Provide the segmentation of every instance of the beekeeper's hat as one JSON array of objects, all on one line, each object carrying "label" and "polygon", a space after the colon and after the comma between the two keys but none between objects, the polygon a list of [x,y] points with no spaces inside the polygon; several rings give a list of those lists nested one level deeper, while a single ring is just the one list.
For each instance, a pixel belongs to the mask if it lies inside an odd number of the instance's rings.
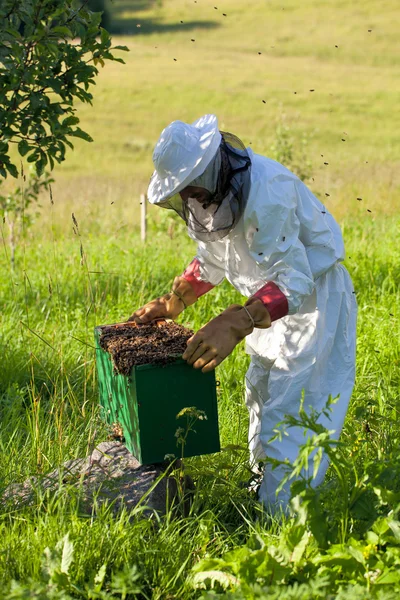
[{"label": "beekeeper's hat", "polygon": [[161,204],[170,197],[182,190],[203,173],[215,155],[220,145],[222,139],[218,127],[217,116],[208,113],[190,125],[181,121],[174,121],[163,130],[153,152],[153,161],[155,168],[148,189],[148,198],[151,204]]}]

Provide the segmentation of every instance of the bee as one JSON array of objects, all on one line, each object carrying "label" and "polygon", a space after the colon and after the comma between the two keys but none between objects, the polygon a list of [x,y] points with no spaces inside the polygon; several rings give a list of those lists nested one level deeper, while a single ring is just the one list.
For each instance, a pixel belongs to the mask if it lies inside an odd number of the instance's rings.
[{"label": "bee", "polygon": [[341,141],[345,142],[346,141],[343,137],[341,140]]},{"label": "bee", "polygon": [[372,432],[368,422],[365,422],[364,425],[364,429],[366,433],[370,433]]},{"label": "bee", "polygon": [[357,197],[358,202],[359,201],[362,201],[362,198],[361,197]]},{"label": "bee", "polygon": [[172,60],[177,61],[177,59],[175,58]]},{"label": "bee", "polygon": [[311,89],[308,91],[313,92],[315,91],[315,89]]},{"label": "bee", "polygon": [[195,42],[195,39],[191,39],[192,42]]},{"label": "bee", "polygon": [[284,236],[283,235],[282,241],[285,241],[286,237]]},{"label": "bee", "polygon": [[367,209],[367,212],[371,213],[372,211],[369,209]]},{"label": "bee", "polygon": [[325,192],[325,196],[330,197],[330,194]]},{"label": "bee", "polygon": [[264,253],[261,252],[257,254],[259,255],[260,256]]},{"label": "bee", "polygon": [[329,163],[328,162],[324,162],[324,165],[329,165]]},{"label": "bee", "polygon": [[261,101],[265,104],[266,104],[266,101],[264,100]]}]

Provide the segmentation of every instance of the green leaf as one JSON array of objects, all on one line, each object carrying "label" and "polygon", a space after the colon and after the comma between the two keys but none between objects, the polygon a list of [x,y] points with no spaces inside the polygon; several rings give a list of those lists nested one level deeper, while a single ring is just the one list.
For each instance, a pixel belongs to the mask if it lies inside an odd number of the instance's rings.
[{"label": "green leaf", "polygon": [[68,27],[64,26],[55,26],[51,31],[52,35],[53,33],[57,34],[71,38],[73,38],[73,34],[71,30]]},{"label": "green leaf", "polygon": [[27,161],[27,162],[31,163],[37,161],[39,158],[39,151],[36,149],[28,156]]},{"label": "green leaf", "polygon": [[96,591],[100,591],[104,581],[106,573],[106,564],[104,563],[100,568],[96,575],[94,579],[94,583],[96,584]]},{"label": "green leaf", "polygon": [[399,582],[400,580],[400,573],[397,569],[396,571],[392,570],[387,570],[383,572],[381,576],[376,579],[375,584],[394,584]]},{"label": "green leaf", "polygon": [[292,553],[290,559],[295,565],[299,564],[303,556],[311,536],[310,536],[309,532],[305,532],[302,537],[299,543],[294,548]]},{"label": "green leaf", "polygon": [[389,529],[388,521],[387,518],[383,517],[379,519],[373,524],[372,530],[380,536],[381,536],[386,533]]},{"label": "green leaf", "polygon": [[61,564],[61,571],[64,573],[68,573],[70,565],[72,564],[73,558],[73,543],[69,539],[69,533],[63,539],[64,544],[63,544]]},{"label": "green leaf", "polygon": [[65,126],[70,126],[78,124],[80,120],[78,117],[72,115],[63,120],[62,125]]},{"label": "green leaf", "polygon": [[18,149],[21,156],[25,156],[28,152],[30,148],[29,143],[25,140],[21,140],[18,144]]},{"label": "green leaf", "polygon": [[79,128],[75,129],[77,130],[72,131],[70,135],[72,135],[75,137],[77,137],[89,142],[93,142],[93,138],[90,135]]},{"label": "green leaf", "polygon": [[388,523],[389,527],[391,530],[397,542],[399,542],[400,540],[400,523],[397,521],[393,520],[389,520]]},{"label": "green leaf", "polygon": [[107,30],[103,29],[105,28],[100,28],[101,32],[101,43],[103,44],[107,43],[110,39],[110,35]]},{"label": "green leaf", "polygon": [[216,570],[211,570],[194,574],[192,578],[192,583],[193,587],[206,589],[209,585],[212,589],[216,582],[225,589],[235,586],[239,586],[239,580],[232,575],[231,574]]},{"label": "green leaf", "polygon": [[43,174],[45,166],[44,162],[40,159],[35,163],[36,172],[39,177]]},{"label": "green leaf", "polygon": [[14,164],[10,163],[5,163],[5,165],[8,171],[14,178],[18,178],[18,170],[16,166]]}]

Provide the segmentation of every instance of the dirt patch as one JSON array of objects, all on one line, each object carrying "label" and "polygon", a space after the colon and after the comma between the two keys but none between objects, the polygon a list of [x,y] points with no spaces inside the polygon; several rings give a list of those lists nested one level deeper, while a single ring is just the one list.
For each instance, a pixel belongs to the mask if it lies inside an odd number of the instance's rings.
[{"label": "dirt patch", "polygon": [[133,323],[105,326],[101,328],[100,345],[102,349],[111,354],[115,371],[124,375],[129,375],[133,366],[147,364],[164,365],[175,361],[177,357],[182,355],[186,348],[188,339],[193,335],[193,331],[173,322],[160,321],[144,325],[137,325]]}]

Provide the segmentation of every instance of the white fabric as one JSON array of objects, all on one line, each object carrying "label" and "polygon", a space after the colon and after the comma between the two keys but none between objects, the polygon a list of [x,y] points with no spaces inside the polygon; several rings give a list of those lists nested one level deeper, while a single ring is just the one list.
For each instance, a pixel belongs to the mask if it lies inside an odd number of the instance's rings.
[{"label": "white fabric", "polygon": [[[215,242],[197,244],[201,278],[217,286],[225,276],[235,288],[248,298],[269,281],[276,283],[288,299],[289,315],[276,321],[266,330],[257,329],[247,338],[246,350],[252,357],[246,377],[246,401],[250,415],[249,441],[252,459],[259,460],[266,456],[293,461],[305,439],[303,433],[292,429],[279,441],[269,444],[277,424],[288,414],[297,415],[303,389],[305,395],[304,408],[311,406],[319,412],[323,409],[330,393],[334,397],[340,394],[340,399],[333,407],[329,429],[340,434],[354,384],[355,368],[356,303],[350,276],[340,262],[344,257],[344,246],[339,226],[323,205],[299,179],[279,163],[255,154],[249,149],[252,165],[250,193],[244,215],[235,228],[227,237]],[[267,465],[259,497],[268,506],[277,500],[285,506],[289,497],[289,489],[283,490],[277,499],[275,493],[281,479],[283,470],[273,470]],[[315,484],[320,483],[328,467],[326,459]]]},{"label": "white fabric", "polygon": [[147,194],[149,202],[153,204],[160,204],[186,187],[189,183],[202,174],[215,156],[220,145],[222,137],[219,131],[217,117],[209,113],[196,120],[192,125],[176,120],[163,130],[153,152],[153,161],[155,169],[150,181]]}]

